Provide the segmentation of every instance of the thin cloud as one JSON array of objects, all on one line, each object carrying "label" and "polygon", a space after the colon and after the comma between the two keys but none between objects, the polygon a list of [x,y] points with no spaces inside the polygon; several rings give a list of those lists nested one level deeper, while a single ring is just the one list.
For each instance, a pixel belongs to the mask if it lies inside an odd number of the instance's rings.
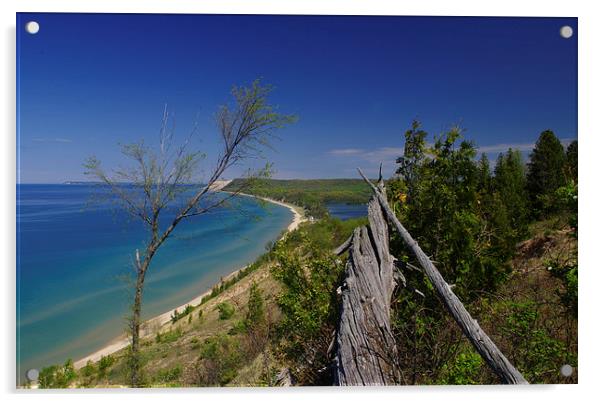
[{"label": "thin cloud", "polygon": [[70,143],[73,141],[72,140],[65,138],[34,138],[33,140],[34,142],[49,143]]},{"label": "thin cloud", "polygon": [[361,167],[365,174],[373,176],[377,175],[380,170],[380,166],[382,163],[383,174],[390,175],[394,173],[396,159],[404,154],[404,148],[400,147],[382,147],[370,150],[350,149],[339,149],[330,151],[328,153],[346,161],[345,164],[349,166],[345,171],[346,173],[357,174],[356,167]]},{"label": "thin cloud", "polygon": [[344,157],[352,157],[355,159],[360,159],[372,162],[377,162],[394,159],[402,155],[404,150],[403,148],[397,147],[382,147],[371,150],[367,150],[354,148],[342,149],[335,149],[328,152],[329,154]]},{"label": "thin cloud", "polygon": [[[535,143],[531,142],[532,143],[504,143],[482,146],[478,147],[477,151],[481,153],[502,153],[508,151],[511,147],[513,150],[524,151],[531,151],[535,147]],[[564,138],[559,140],[565,147],[576,138]]]},{"label": "thin cloud", "polygon": [[393,161],[404,154],[404,148],[398,147],[382,147],[365,153],[361,156],[366,160],[375,163],[385,162],[389,161]]},{"label": "thin cloud", "polygon": [[364,150],[355,148],[348,148],[344,149],[334,149],[330,151],[329,150],[329,154],[343,156],[352,155],[356,155],[360,154],[364,152]]}]

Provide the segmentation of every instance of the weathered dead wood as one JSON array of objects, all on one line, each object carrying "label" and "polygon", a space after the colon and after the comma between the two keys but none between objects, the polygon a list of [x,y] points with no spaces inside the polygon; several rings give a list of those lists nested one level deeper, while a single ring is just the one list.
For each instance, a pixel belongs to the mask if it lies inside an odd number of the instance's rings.
[{"label": "weathered dead wood", "polygon": [[373,196],[368,205],[368,213],[369,225],[360,228],[356,228],[351,238],[334,252],[339,253],[349,248],[349,257],[346,267],[346,275],[341,294],[341,310],[336,339],[336,356],[335,385],[380,385],[395,384],[397,371],[395,361],[398,354],[390,323],[390,306],[394,285],[394,259],[389,252],[389,242],[388,227],[378,200]]},{"label": "weathered dead wood", "polygon": [[504,383],[513,384],[528,384],[524,377],[508,360],[489,337],[481,328],[477,321],[473,319],[464,306],[445,281],[433,263],[399,221],[389,206],[387,200],[382,191],[366,178],[362,171],[358,169],[361,176],[373,189],[374,195],[388,219],[392,223],[407,245],[414,254],[444,305],[461,328],[465,335],[489,366]]}]

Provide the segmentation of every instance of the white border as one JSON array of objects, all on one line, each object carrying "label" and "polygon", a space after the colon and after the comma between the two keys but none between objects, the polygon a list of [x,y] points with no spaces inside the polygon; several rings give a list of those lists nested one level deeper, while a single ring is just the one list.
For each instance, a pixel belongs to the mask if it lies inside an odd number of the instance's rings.
[{"label": "white border", "polygon": [[3,361],[0,370],[1,389],[6,399],[79,400],[84,396],[93,400],[105,400],[108,392],[71,391],[36,394],[14,391],[15,375],[15,137],[15,12],[102,12],[278,14],[432,15],[497,16],[558,16],[579,18],[579,88],[580,196],[580,255],[581,275],[580,282],[579,373],[579,386],[531,386],[523,388],[505,387],[409,387],[390,389],[356,389],[312,388],[281,390],[253,389],[153,390],[109,392],[112,399],[128,401],[155,400],[160,398],[191,399],[219,398],[220,402],[242,399],[253,401],[311,398],[348,398],[352,400],[363,400],[373,397],[408,401],[425,400],[498,401],[537,399],[564,401],[585,399],[601,392],[597,389],[601,360],[598,338],[601,332],[598,286],[601,280],[598,247],[599,220],[597,166],[602,135],[600,94],[602,90],[598,73],[602,72],[601,54],[602,22],[594,7],[595,2],[506,0],[495,2],[460,0],[413,1],[359,0],[289,0],[208,0],[196,2],[181,0],[126,0],[82,1],[4,0],[0,2],[3,33],[1,64],[3,96],[0,101],[4,127],[1,147],[2,175],[0,254],[3,258],[2,271],[4,275],[2,299],[5,324],[1,332]]}]

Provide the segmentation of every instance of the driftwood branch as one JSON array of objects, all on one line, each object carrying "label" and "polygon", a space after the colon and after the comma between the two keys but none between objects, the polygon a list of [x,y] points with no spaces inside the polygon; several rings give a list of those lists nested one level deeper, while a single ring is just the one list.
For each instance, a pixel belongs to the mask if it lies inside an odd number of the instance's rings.
[{"label": "driftwood branch", "polygon": [[479,325],[471,316],[462,303],[445,281],[433,263],[399,221],[391,209],[380,187],[378,188],[358,169],[360,175],[371,187],[374,193],[373,197],[377,199],[388,219],[394,226],[407,245],[414,254],[437,293],[443,303],[477,351],[501,380],[505,383],[512,384],[529,384],[520,372],[513,366]]},{"label": "driftwood branch", "polygon": [[338,256],[345,252],[350,246],[352,242],[353,236],[352,234],[347,240],[334,250],[333,251],[334,254]]},{"label": "driftwood branch", "polygon": [[368,213],[369,225],[355,229],[353,235],[334,252],[338,254],[349,248],[349,257],[346,268],[346,275],[341,294],[341,311],[336,340],[336,356],[335,385],[380,385],[395,384],[397,376],[397,350],[390,323],[390,307],[394,286],[394,259],[389,252],[389,237],[387,224],[377,199],[373,196],[368,205]]}]

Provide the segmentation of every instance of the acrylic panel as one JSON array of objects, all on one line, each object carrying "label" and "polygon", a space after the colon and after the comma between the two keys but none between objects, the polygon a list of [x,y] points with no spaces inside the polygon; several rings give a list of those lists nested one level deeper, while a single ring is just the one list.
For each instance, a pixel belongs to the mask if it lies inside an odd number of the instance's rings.
[{"label": "acrylic panel", "polygon": [[527,384],[577,383],[577,193],[577,18],[135,14],[17,13],[17,387],[25,388],[192,387],[241,386]]}]

